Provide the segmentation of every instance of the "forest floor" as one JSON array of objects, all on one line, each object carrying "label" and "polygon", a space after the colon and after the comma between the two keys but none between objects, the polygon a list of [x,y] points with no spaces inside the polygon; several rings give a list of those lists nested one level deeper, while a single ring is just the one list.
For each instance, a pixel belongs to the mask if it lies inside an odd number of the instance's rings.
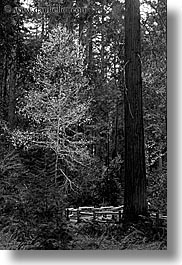
[{"label": "forest floor", "polygon": [[[157,227],[150,224],[145,224],[140,222],[136,224],[131,224],[124,228],[122,224],[107,224],[101,224],[97,222],[92,222],[87,223],[71,223],[66,224],[66,233],[62,234],[61,239],[59,236],[59,240],[51,240],[50,236],[48,241],[44,239],[41,244],[40,238],[33,243],[17,241],[10,233],[6,234],[0,232],[0,249],[13,250],[13,249],[32,250],[46,249],[69,250],[167,250],[167,226],[161,226]],[[63,241],[67,243],[62,245]]]},{"label": "forest floor", "polygon": [[73,222],[66,223],[64,233],[56,239],[49,237],[45,241],[45,234],[42,241],[40,237],[32,244],[29,240],[25,242],[20,242],[19,240],[13,239],[11,233],[0,233],[0,249],[30,249],[49,249],[82,250],[167,250],[167,224],[158,226],[152,223],[148,222],[140,222],[133,224],[128,224],[124,228],[124,224],[105,223],[105,224],[94,221],[82,223],[71,223]]},{"label": "forest floor", "polygon": [[122,225],[110,224],[102,225],[97,223],[89,222],[91,223],[74,224],[70,224],[70,228],[72,239],[69,244],[69,249],[76,250],[110,250],[167,250],[167,227],[153,227],[151,230],[151,227],[144,226],[140,224],[132,224],[124,228]]}]

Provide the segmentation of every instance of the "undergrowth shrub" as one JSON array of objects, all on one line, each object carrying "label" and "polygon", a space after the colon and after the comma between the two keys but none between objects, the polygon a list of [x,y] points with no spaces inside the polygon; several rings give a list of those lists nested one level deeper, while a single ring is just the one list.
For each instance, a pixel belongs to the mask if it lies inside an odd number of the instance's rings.
[{"label": "undergrowth shrub", "polygon": [[133,223],[127,224],[101,223],[95,222],[95,221],[87,223],[70,224],[69,229],[73,236],[72,239],[68,245],[69,249],[109,249],[107,250],[116,249],[120,250],[131,249],[137,249],[135,250],[144,249],[152,250],[157,249],[167,249],[167,228],[165,225],[161,226],[157,226],[149,217],[145,220],[139,220],[138,223],[133,224]]},{"label": "undergrowth shrub", "polygon": [[148,201],[150,202],[151,206],[152,209],[157,210],[158,210],[165,215],[167,214],[167,169],[163,169],[160,173],[160,171],[155,171],[150,173],[148,177]]},{"label": "undergrowth shrub", "polygon": [[[31,172],[31,167],[29,167],[27,161],[24,164],[24,159],[14,150],[8,151],[0,159],[0,210],[1,208],[0,225],[1,236],[0,243],[0,247],[4,249],[65,249],[68,243],[71,238],[63,215],[64,207],[63,193],[61,187],[54,182],[54,178],[51,178],[51,173],[46,166],[46,161],[39,159],[39,167],[35,168],[34,165],[34,172]],[[7,246],[1,241],[6,238]]]}]

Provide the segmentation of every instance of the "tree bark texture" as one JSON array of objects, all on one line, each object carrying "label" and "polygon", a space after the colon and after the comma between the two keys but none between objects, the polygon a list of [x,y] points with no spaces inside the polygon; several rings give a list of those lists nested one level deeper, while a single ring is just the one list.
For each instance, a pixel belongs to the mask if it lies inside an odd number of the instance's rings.
[{"label": "tree bark texture", "polygon": [[15,95],[16,81],[16,52],[17,42],[15,30],[14,25],[15,22],[12,13],[8,14],[8,16],[2,7],[0,9],[1,13],[0,22],[0,119],[6,120],[9,124],[10,128],[14,128],[13,127],[15,120],[15,107],[16,99]]},{"label": "tree bark texture", "polygon": [[140,5],[139,0],[125,0],[125,70],[125,109],[125,183],[124,206],[124,216],[126,220],[131,221],[135,220],[140,214],[144,215],[147,213],[146,194],[146,179],[145,162],[144,139],[142,99],[142,84],[141,71],[140,48],[141,44],[140,35]]}]

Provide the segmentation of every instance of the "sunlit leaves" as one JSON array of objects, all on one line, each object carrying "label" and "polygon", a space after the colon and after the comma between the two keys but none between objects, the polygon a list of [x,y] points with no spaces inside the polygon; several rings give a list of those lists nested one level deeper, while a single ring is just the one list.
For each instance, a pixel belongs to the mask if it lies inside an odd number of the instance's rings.
[{"label": "sunlit leaves", "polygon": [[83,65],[83,51],[79,46],[74,36],[68,33],[64,28],[59,27],[53,30],[48,39],[44,42],[40,53],[37,57],[37,61],[33,70],[34,80],[30,85],[30,89],[24,98],[24,104],[19,109],[19,114],[29,121],[29,128],[25,131],[15,130],[12,136],[12,140],[15,146],[22,146],[29,148],[33,146],[37,146],[51,149],[70,166],[75,161],[78,163],[83,163],[84,159],[88,160],[89,156],[87,149],[88,142],[84,134],[83,130],[79,130],[89,118],[89,89],[86,78],[83,77],[84,66]]}]

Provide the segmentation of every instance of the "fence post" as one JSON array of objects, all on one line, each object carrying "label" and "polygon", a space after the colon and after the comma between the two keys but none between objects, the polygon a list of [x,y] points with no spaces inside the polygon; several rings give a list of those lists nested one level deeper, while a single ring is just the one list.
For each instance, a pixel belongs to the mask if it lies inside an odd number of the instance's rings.
[{"label": "fence post", "polygon": [[159,211],[157,209],[156,216],[156,228],[158,228],[159,224]]},{"label": "fence post", "polygon": [[69,209],[66,209],[65,212],[66,217],[66,221],[67,221],[71,220],[69,218]]},{"label": "fence post", "polygon": [[77,223],[81,222],[80,221],[80,213],[78,208],[77,210]]},{"label": "fence post", "polygon": [[95,209],[93,209],[93,221],[95,221],[96,217]]},{"label": "fence post", "polygon": [[119,221],[118,219],[119,223],[121,223],[121,211],[120,209],[118,213],[119,217]]},{"label": "fence post", "polygon": [[112,221],[117,222],[117,216],[113,214],[112,215]]}]

